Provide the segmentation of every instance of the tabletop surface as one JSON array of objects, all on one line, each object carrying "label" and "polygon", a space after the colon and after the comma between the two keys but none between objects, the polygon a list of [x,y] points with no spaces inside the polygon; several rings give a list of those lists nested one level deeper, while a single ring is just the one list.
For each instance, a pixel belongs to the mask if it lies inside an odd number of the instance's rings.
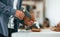
[{"label": "tabletop surface", "polygon": [[18,37],[16,36],[21,37],[60,37],[60,32],[51,31],[50,29],[41,29],[41,32],[33,32],[24,30],[20,30],[20,31],[12,34],[12,37]]}]

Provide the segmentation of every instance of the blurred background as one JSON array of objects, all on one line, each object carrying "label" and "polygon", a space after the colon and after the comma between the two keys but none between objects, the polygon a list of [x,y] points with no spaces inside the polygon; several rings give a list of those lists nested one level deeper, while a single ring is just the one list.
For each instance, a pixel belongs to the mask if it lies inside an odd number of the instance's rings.
[{"label": "blurred background", "polygon": [[[30,6],[35,6],[36,8],[35,10],[34,8],[35,18],[38,22],[42,24],[44,18],[48,18],[50,21],[50,26],[55,26],[59,21],[60,23],[60,0],[23,0],[23,4],[32,5]],[[37,16],[37,14],[38,14],[38,15]],[[37,17],[38,16],[40,17]]]},{"label": "blurred background", "polygon": [[[30,11],[32,11],[34,13],[35,21],[34,22],[37,21],[39,23],[39,26],[41,24],[42,26],[40,26],[40,28],[37,28],[35,32],[40,32],[41,31],[41,32],[51,32],[51,31],[53,32],[54,31],[60,32],[60,0],[24,0],[22,1],[22,6],[23,8],[26,9],[26,7],[28,7],[28,9],[27,9],[29,11],[29,9],[30,9]],[[15,5],[17,4],[15,3],[13,7],[16,9],[16,6]],[[47,28],[47,29],[41,29],[43,27],[43,28]],[[52,34],[48,34],[48,35],[52,35]],[[50,27],[53,27],[50,29]],[[45,35],[44,37],[47,36],[44,34]],[[30,6],[29,8],[28,6]],[[22,25],[21,23],[20,25]],[[34,32],[34,30],[32,30]],[[53,35],[55,37],[55,35]],[[33,33],[36,34],[36,33]],[[16,2],[16,0],[15,1]],[[39,30],[37,31],[37,30]],[[39,34],[39,35],[41,35]],[[31,8],[31,9],[30,9]],[[12,24],[13,25],[13,24]],[[38,25],[38,24],[37,24]],[[33,29],[34,29],[34,28]],[[40,30],[41,29],[41,30]],[[52,30],[53,30],[53,31]],[[54,33],[55,34],[55,33]],[[20,34],[19,34],[20,35]],[[57,34],[58,35],[58,34]],[[40,36],[39,37],[40,37]],[[49,36],[50,37],[50,36]]]},{"label": "blurred background", "polygon": [[[31,6],[33,8],[30,10],[33,10],[35,18],[35,21],[36,19],[38,23],[43,24],[43,22],[44,18],[48,18],[50,22],[50,26],[56,26],[60,21],[60,0],[23,0],[22,3],[22,7],[25,8],[26,8],[27,5]],[[17,1],[16,3],[16,0],[15,1],[15,3],[13,7],[16,9],[15,4],[16,6]],[[13,27],[13,24],[12,25]]]}]

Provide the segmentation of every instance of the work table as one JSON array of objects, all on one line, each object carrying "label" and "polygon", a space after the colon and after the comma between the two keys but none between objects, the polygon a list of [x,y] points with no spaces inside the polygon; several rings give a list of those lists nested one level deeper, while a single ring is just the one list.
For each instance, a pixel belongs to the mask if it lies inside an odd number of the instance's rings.
[{"label": "work table", "polygon": [[24,30],[14,33],[12,33],[12,37],[60,37],[60,32],[51,31],[50,29],[41,29],[41,32],[37,32],[25,31]]}]

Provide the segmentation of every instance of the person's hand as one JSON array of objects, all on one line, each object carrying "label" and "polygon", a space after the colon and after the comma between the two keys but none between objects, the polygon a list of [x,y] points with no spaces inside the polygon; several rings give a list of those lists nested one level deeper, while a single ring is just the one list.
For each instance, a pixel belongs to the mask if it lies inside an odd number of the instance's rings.
[{"label": "person's hand", "polygon": [[18,10],[16,10],[15,16],[21,20],[23,19],[25,15],[24,14],[22,11]]},{"label": "person's hand", "polygon": [[37,28],[32,28],[31,31],[34,32],[41,32],[41,29],[40,28],[36,29]]},{"label": "person's hand", "polygon": [[32,26],[34,22],[32,20],[27,22],[29,26]]},{"label": "person's hand", "polygon": [[24,24],[29,25],[27,26],[32,26],[34,22],[34,21],[25,16],[24,19]]}]

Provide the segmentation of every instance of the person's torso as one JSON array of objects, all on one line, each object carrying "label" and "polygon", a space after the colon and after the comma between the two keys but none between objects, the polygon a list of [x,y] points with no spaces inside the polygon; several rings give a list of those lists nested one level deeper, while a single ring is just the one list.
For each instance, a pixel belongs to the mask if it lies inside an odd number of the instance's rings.
[{"label": "person's torso", "polygon": [[[0,33],[4,35],[4,36],[8,36],[8,24],[7,26],[9,19],[9,15],[4,14],[0,14]],[[7,6],[13,7],[13,0],[0,0],[1,2]]]},{"label": "person's torso", "polygon": [[13,4],[14,0],[0,0],[0,1],[6,5],[13,7]]}]

